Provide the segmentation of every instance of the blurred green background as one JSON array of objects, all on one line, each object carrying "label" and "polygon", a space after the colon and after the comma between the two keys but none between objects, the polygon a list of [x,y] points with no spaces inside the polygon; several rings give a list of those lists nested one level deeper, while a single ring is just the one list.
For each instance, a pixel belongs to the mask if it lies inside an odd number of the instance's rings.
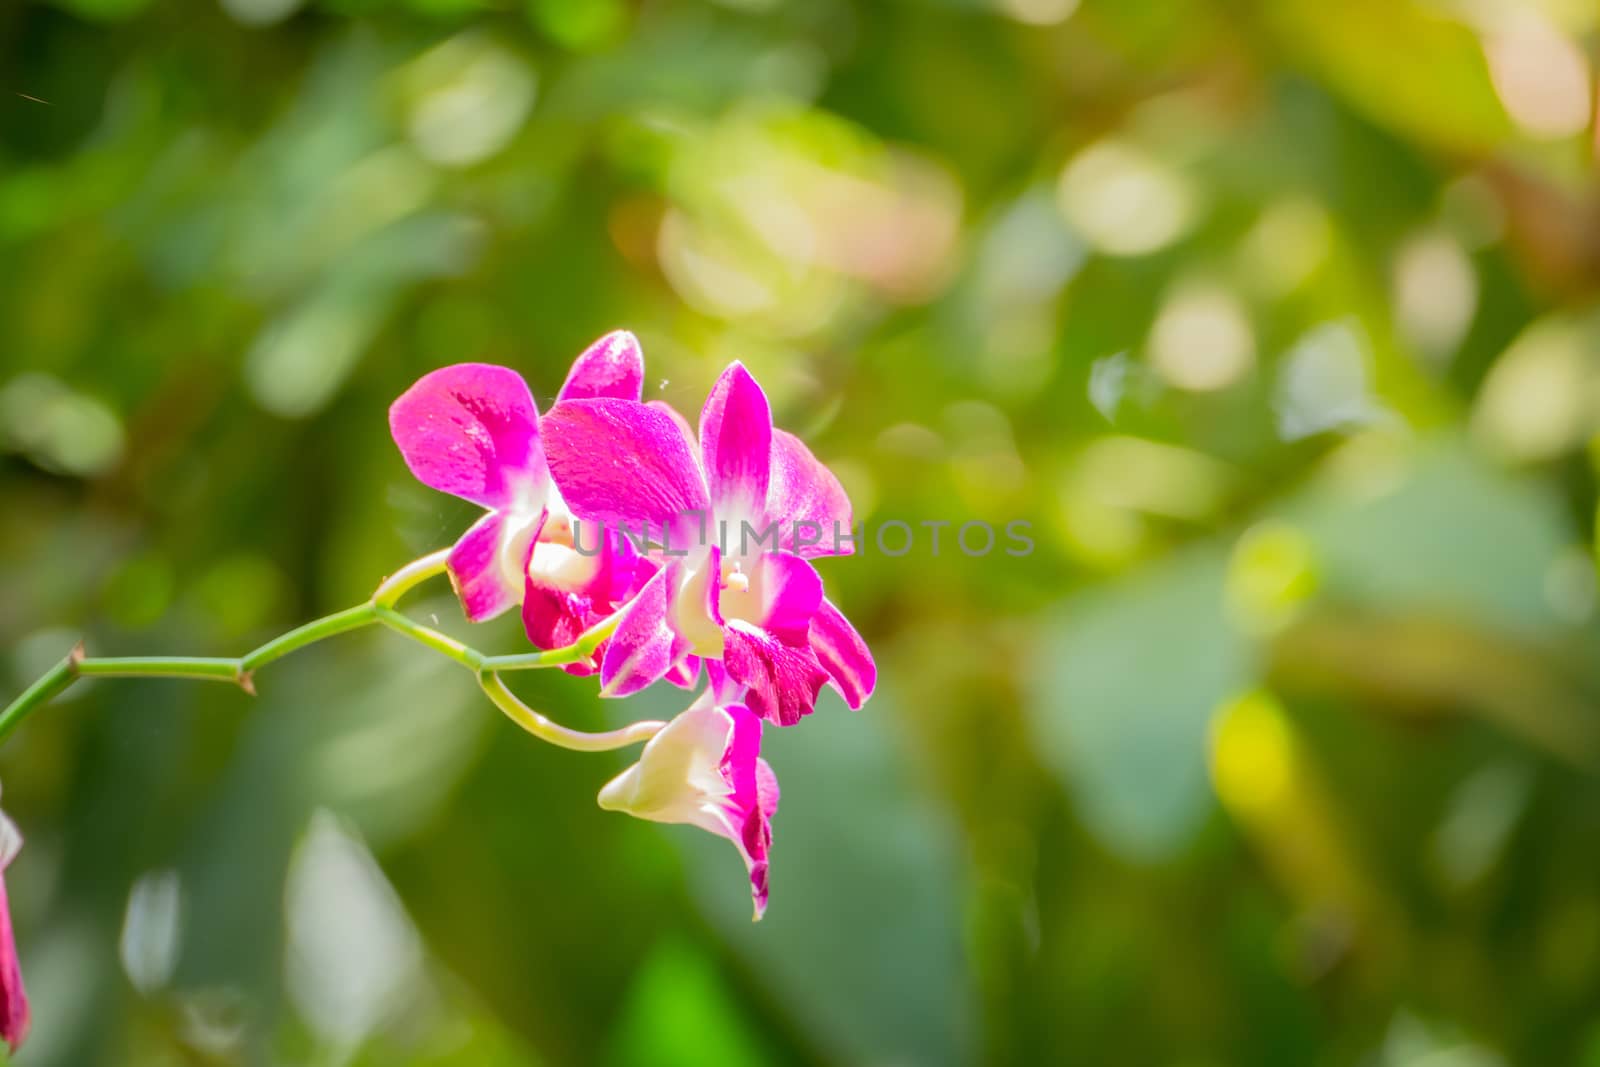
[{"label": "blurred green background", "polygon": [[[766,744],[783,785],[768,919],[753,927],[739,860],[722,840],[600,812],[593,797],[626,756],[561,753],[518,733],[458,671],[381,632],[348,636],[269,667],[254,701],[227,687],[160,681],[83,682],[0,752],[5,804],[28,840],[8,878],[36,1020],[18,1067],[60,1065],[1361,1064],[1375,1067],[1600,1064],[1600,653],[1591,540],[1600,403],[1600,201],[1592,111],[1600,10],[1586,0],[809,0],[0,0],[0,692],[17,693],[82,635],[98,654],[235,654],[300,621],[362,600],[388,571],[453,539],[472,511],[411,481],[386,434],[386,404],[426,369],[465,359],[514,365],[547,403],[582,345],[615,326],[642,337],[654,395],[693,415],[721,364],[743,358],[770,390],[778,417],[839,471],[866,520],[1032,522],[1034,553],[967,558],[951,544],[821,563],[832,592],[877,650],[881,690],[859,715],[828,694],[814,717]],[[551,716],[583,728],[674,712],[676,690],[602,705],[590,683],[543,671],[517,685]],[[459,608],[438,585],[413,610],[459,631]],[[480,648],[513,652],[523,638],[510,619],[473,635]]]}]

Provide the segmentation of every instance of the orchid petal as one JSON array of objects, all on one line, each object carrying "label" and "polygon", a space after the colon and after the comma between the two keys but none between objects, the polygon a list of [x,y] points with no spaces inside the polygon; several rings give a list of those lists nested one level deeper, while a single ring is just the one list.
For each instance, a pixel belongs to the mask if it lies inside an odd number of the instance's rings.
[{"label": "orchid petal", "polygon": [[631,332],[619,330],[609,333],[595,342],[577,357],[557,398],[557,402],[588,398],[603,397],[639,401],[642,396],[644,367],[642,353],[637,339]]},{"label": "orchid petal", "polygon": [[698,464],[699,448],[698,438],[694,429],[683,415],[668,403],[658,400],[647,401],[647,406],[667,416],[676,425],[692,455],[696,457]]},{"label": "orchid petal", "polygon": [[877,669],[869,648],[856,630],[835,605],[824,599],[811,621],[810,636],[811,649],[850,709],[859,709],[873,693],[877,678]]},{"label": "orchid petal", "polygon": [[588,627],[593,603],[589,597],[579,592],[565,590],[555,585],[537,582],[530,578],[526,584],[522,607],[522,618],[529,641],[537,648],[546,650],[566,647],[576,641]]},{"label": "orchid petal", "polygon": [[15,1052],[26,1038],[30,1024],[30,1008],[22,979],[3,875],[0,875],[0,1038]]},{"label": "orchid petal", "polygon": [[30,1009],[20,970],[3,873],[20,850],[22,839],[14,824],[0,812],[0,1038],[15,1052],[26,1038],[30,1023]]},{"label": "orchid petal", "polygon": [[491,509],[540,506],[547,479],[541,448],[538,416],[528,385],[511,369],[487,364],[457,364],[426,374],[395,401],[389,412],[391,433],[410,471],[427,486]]},{"label": "orchid petal", "polygon": [[821,577],[810,563],[797,556],[780,553],[766,553],[760,559],[759,566],[763,569],[758,588],[761,596],[760,617],[762,627],[790,644],[803,644],[812,618],[820,607],[823,599],[823,585]]},{"label": "orchid petal", "polygon": [[757,921],[761,918],[767,906],[769,856],[772,839],[770,821],[778,805],[778,783],[769,765],[759,757],[762,729],[761,720],[743,705],[733,704],[723,709],[731,717],[733,726],[722,762],[723,774],[732,791],[726,803],[731,822],[739,829],[736,836],[731,835],[747,865]]},{"label": "orchid petal", "polygon": [[828,468],[816,459],[804,443],[792,434],[777,429],[773,436],[771,473],[764,517],[768,523],[776,522],[779,527],[779,547],[808,558],[826,555],[848,555],[854,552],[854,543],[844,539],[853,532],[853,513],[848,497],[838,480]]},{"label": "orchid petal", "polygon": [[[647,743],[637,762],[602,788],[599,797],[601,807],[656,821],[701,825],[706,802],[722,800],[732,792],[721,769],[734,724],[727,712],[701,699],[675,717]],[[714,833],[721,827],[711,826]]]},{"label": "orchid petal", "polygon": [[[773,634],[788,645],[807,645],[809,625],[823,598],[823,582],[812,565],[798,556],[785,553],[765,553],[748,560],[752,572],[723,576],[710,605],[712,616],[719,624],[730,618],[746,620]],[[730,579],[743,576],[744,582],[735,585]]]},{"label": "orchid petal", "polygon": [[[522,616],[529,641],[540,649],[562,648],[573,643],[588,629],[624,601],[633,590],[634,576],[639,558],[627,539],[615,534],[608,535],[592,552],[583,552],[569,542],[575,534],[569,520],[550,517],[534,547],[527,566]],[[567,673],[578,675],[592,674],[596,668],[592,663],[582,662],[566,665]]]},{"label": "orchid petal", "polygon": [[830,678],[808,645],[797,647],[785,643],[775,636],[745,622],[733,620],[725,628],[724,666],[732,678],[749,687],[745,698],[751,710],[764,719],[782,726],[793,725],[813,711],[817,692]]},{"label": "orchid petal", "polygon": [[741,363],[732,363],[716,382],[701,412],[700,431],[702,459],[711,499],[720,517],[738,518],[759,516],[767,499],[772,455],[773,431],[771,412],[765,393]]},{"label": "orchid petal", "polygon": [[4,871],[16,857],[22,848],[23,842],[22,836],[16,826],[4,813],[0,811],[0,872]]},{"label": "orchid petal", "polygon": [[622,611],[617,626],[607,645],[601,668],[602,696],[619,697],[636,692],[665,676],[688,651],[687,643],[672,627],[670,617],[671,592],[677,579],[677,567],[670,565],[659,570]]},{"label": "orchid petal", "polygon": [[747,688],[730,676],[721,660],[708,658],[704,662],[708,684],[708,691],[717,704],[724,704],[742,702]]},{"label": "orchid petal", "polygon": [[598,398],[563,402],[555,406],[544,419],[545,444],[552,473],[566,505],[580,518],[615,525],[649,524],[651,537],[660,539],[664,527],[681,528],[686,516],[693,512],[706,513],[709,501],[699,468],[674,421],[649,405],[616,399]]},{"label": "orchid petal", "polygon": [[526,565],[543,518],[542,514],[529,517],[493,510],[475,523],[453,546],[447,560],[449,576],[469,621],[480,622],[496,617],[517,604],[523,595]]},{"label": "orchid petal", "polygon": [[719,609],[721,553],[713,544],[699,560],[680,562],[678,568],[680,579],[673,592],[672,616],[674,628],[687,639],[692,650],[699,655],[713,657],[720,655],[723,643],[722,630],[724,619]]},{"label": "orchid petal", "polygon": [[693,690],[698,683],[703,660],[699,655],[688,655],[672,667],[665,676],[666,680],[673,685],[686,690]]}]

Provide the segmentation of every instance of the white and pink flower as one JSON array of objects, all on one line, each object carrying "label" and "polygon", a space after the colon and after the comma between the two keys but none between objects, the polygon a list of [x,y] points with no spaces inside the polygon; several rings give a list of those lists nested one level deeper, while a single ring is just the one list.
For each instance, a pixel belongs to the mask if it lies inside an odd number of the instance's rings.
[{"label": "white and pink flower", "polygon": [[[799,530],[851,530],[851,505],[837,479],[795,436],[774,428],[766,395],[745,368],[736,362],[719,377],[702,410],[698,442],[665,406],[607,397],[560,402],[547,414],[549,466],[563,497],[577,517],[610,528],[645,529],[667,549],[680,545],[681,557],[662,552],[660,567],[624,611],[600,668],[606,693],[625,696],[679,669],[691,655],[722,661],[735,681],[749,688],[749,708],[767,721],[790,726],[812,711],[820,686],[831,681],[852,708],[859,708],[875,686],[876,669],[865,642],[823,593],[822,581],[808,558],[850,551],[835,541],[810,541]],[[774,529],[773,547],[759,535]]]},{"label": "white and pink flower", "polygon": [[599,797],[600,807],[659,822],[694,825],[732,841],[748,869],[756,919],[763,915],[768,901],[768,859],[772,838],[770,822],[778,805],[779,788],[769,765],[759,755],[763,722],[740,702],[718,703],[713,689],[708,689],[691,707],[677,716],[647,743],[637,762],[602,788]]},{"label": "white and pink flower", "polygon": [[[637,556],[623,537],[611,537],[585,554],[574,547],[572,518],[550,476],[541,439],[539,414],[527,383],[513,369],[493,365],[470,363],[449,366],[425,375],[392,404],[389,415],[392,435],[412,473],[424,484],[484,507],[487,513],[458,540],[449,555],[449,575],[470,621],[486,621],[520,605],[529,639],[539,648],[564,647],[638,589]],[[600,339],[577,358],[557,399],[606,398],[640,400],[644,363],[634,335],[620,330]],[[592,664],[576,664],[576,672],[593,672]]]}]

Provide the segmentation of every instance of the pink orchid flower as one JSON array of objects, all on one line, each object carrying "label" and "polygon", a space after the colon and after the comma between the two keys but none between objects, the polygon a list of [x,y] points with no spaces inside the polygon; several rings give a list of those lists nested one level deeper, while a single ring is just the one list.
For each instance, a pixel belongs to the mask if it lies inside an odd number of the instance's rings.
[{"label": "pink orchid flower", "polygon": [[[623,537],[612,537],[581,552],[574,545],[573,521],[550,476],[541,443],[539,415],[527,384],[515,371],[496,365],[469,363],[445,367],[424,376],[394,402],[390,410],[391,433],[408,467],[423,484],[482,506],[488,512],[455,543],[448,558],[448,574],[470,621],[488,620],[520,604],[529,639],[540,649],[566,646],[636,590],[637,557]],[[637,402],[642,392],[643,364],[639,345],[631,333],[616,331],[595,342],[576,359],[557,401],[600,397]],[[577,664],[574,673],[593,672],[593,665]]]},{"label": "pink orchid flower", "polygon": [[741,703],[720,703],[714,690],[709,688],[690,708],[678,715],[646,744],[637,762],[602,788],[598,799],[601,807],[658,822],[694,825],[732,841],[746,864],[751,884],[755,919],[761,919],[768,901],[768,858],[772,839],[770,823],[778,805],[779,789],[771,768],[759,755],[763,722]]},{"label": "pink orchid flower", "polygon": [[559,402],[545,417],[550,470],[575,516],[613,528],[643,529],[661,542],[661,566],[622,613],[600,668],[605,695],[626,695],[681,670],[692,655],[721,661],[736,683],[748,687],[747,704],[759,717],[788,726],[811,712],[820,686],[831,681],[851,708],[860,708],[875,686],[876,668],[863,640],[838,609],[823,596],[822,581],[807,558],[852,551],[837,535],[852,532],[851,504],[836,478],[795,436],[774,428],[766,394],[740,363],[734,363],[719,377],[702,410],[698,440],[666,405],[603,397]]},{"label": "pink orchid flower", "polygon": [[22,981],[4,882],[3,872],[21,849],[22,839],[15,826],[4,814],[0,812],[0,1038],[15,1052],[26,1038],[30,1021],[29,1005]]}]

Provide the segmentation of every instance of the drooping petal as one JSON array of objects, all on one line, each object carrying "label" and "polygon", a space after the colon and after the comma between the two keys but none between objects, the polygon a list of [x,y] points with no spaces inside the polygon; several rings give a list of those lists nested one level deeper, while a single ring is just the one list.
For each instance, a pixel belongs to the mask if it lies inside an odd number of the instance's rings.
[{"label": "drooping petal", "polygon": [[757,773],[756,778],[758,807],[769,820],[775,815],[780,799],[780,791],[776,777],[769,764],[764,760],[757,760]]},{"label": "drooping petal", "polygon": [[688,652],[688,644],[672,626],[670,608],[672,591],[678,578],[676,565],[669,565],[660,569],[623,610],[616,629],[608,642],[601,669],[602,696],[622,697],[640,690],[665,676]]},{"label": "drooping petal", "polygon": [[602,397],[639,401],[642,397],[644,367],[642,352],[636,337],[631,332],[620,330],[606,334],[577,357],[557,398],[557,402],[580,399]]},{"label": "drooping petal", "polygon": [[[567,506],[580,518],[613,526],[648,524],[651,538],[659,540],[665,527],[681,528],[692,513],[706,514],[709,500],[700,469],[673,420],[649,405],[614,399],[571,400],[557,405],[544,418],[545,447],[554,479]],[[685,543],[680,531],[676,543]]]},{"label": "drooping petal", "polygon": [[750,816],[746,821],[741,851],[747,858],[755,907],[754,919],[759,920],[766,910],[769,894],[769,857],[772,843],[771,819],[777,809],[779,794],[777,779],[769,764],[762,758],[756,761],[757,797],[757,813]]},{"label": "drooping petal", "polygon": [[389,413],[391,433],[409,469],[423,484],[491,509],[512,508],[539,508],[547,478],[541,449],[538,415],[527,384],[514,370],[487,364],[459,364],[434,371],[421,378],[394,402]]},{"label": "drooping petal", "polygon": [[0,1038],[15,1052],[26,1038],[30,1022],[30,1009],[22,978],[9,911],[3,872],[21,849],[22,839],[15,826],[4,814],[0,812]]},{"label": "drooping petal", "polygon": [[4,1040],[14,1053],[26,1038],[30,1023],[30,1009],[20,970],[3,874],[0,874],[0,1040]]},{"label": "drooping petal", "polygon": [[702,458],[711,500],[719,516],[734,519],[759,517],[767,500],[772,454],[773,428],[770,408],[764,392],[741,363],[734,362],[724,372],[713,387],[703,408],[699,427]]},{"label": "drooping petal", "polygon": [[829,677],[808,645],[794,646],[785,643],[772,634],[739,620],[730,620],[724,629],[725,643],[723,662],[730,677],[749,688],[745,698],[751,710],[765,720],[783,726],[793,725],[813,711],[817,693]]},{"label": "drooping petal", "polygon": [[494,618],[517,604],[523,597],[526,565],[543,519],[542,513],[529,516],[518,513],[491,511],[471,527],[453,546],[447,560],[449,576],[469,621],[480,622]]},{"label": "drooping petal", "polygon": [[724,707],[732,718],[732,730],[720,763],[730,789],[729,802],[742,812],[754,812],[758,810],[758,784],[756,778],[756,762],[760,752],[762,736],[762,720],[743,705],[733,704]]},{"label": "drooping petal", "polygon": [[756,920],[761,918],[767,906],[769,857],[772,839],[770,820],[776,810],[778,799],[777,781],[769,765],[759,757],[762,729],[761,720],[743,705],[733,704],[724,708],[733,723],[722,765],[723,774],[732,790],[725,803],[735,833],[729,835],[738,847],[749,872]]},{"label": "drooping petal", "polygon": [[824,599],[811,621],[810,642],[817,659],[848,706],[853,710],[861,708],[874,690],[877,678],[876,666],[868,646],[848,620],[831,602]]},{"label": "drooping petal", "polygon": [[854,553],[851,504],[842,486],[830,470],[813,456],[805,444],[792,434],[777,429],[773,436],[771,473],[764,517],[767,523],[777,523],[779,531],[779,547],[808,558],[826,555],[848,555]]}]

